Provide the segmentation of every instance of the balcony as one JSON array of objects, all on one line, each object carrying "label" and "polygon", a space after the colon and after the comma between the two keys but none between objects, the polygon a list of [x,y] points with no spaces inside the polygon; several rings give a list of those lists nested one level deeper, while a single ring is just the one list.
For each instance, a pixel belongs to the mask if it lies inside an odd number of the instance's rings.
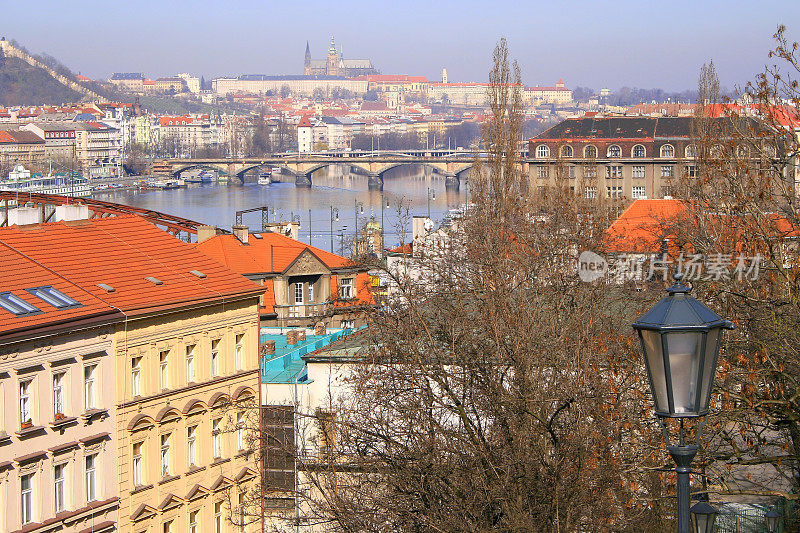
[{"label": "balcony", "polygon": [[300,319],[305,318],[315,318],[325,316],[326,312],[332,310],[333,308],[330,302],[321,302],[323,303],[307,304],[283,305],[275,305],[274,308],[279,319],[280,318],[296,318]]}]

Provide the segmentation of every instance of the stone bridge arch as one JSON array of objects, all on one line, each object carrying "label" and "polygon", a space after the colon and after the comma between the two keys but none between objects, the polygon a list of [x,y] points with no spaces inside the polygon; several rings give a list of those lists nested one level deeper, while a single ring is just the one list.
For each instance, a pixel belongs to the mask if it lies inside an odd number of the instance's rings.
[{"label": "stone bridge arch", "polygon": [[229,173],[226,165],[222,165],[213,163],[192,163],[184,165],[172,169],[172,176],[176,178],[180,176],[180,174],[188,170],[197,169],[207,169],[214,170],[222,174],[226,175]]}]

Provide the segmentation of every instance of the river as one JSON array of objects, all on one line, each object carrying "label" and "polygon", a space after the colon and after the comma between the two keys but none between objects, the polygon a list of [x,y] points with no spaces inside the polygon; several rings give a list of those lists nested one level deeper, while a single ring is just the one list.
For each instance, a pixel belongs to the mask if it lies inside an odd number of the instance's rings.
[{"label": "river", "polygon": [[[324,168],[312,175],[312,187],[296,187],[293,177],[283,175],[283,182],[269,185],[257,185],[255,176],[246,176],[244,183],[235,178],[228,181],[205,184],[190,184],[184,188],[169,190],[142,190],[110,191],[93,195],[97,199],[150,209],[183,217],[203,223],[228,229],[235,223],[235,211],[264,206],[270,207],[269,221],[289,221],[293,216],[300,219],[300,240],[326,250],[331,250],[331,208],[338,209],[338,221],[333,221],[333,252],[342,253],[341,242],[351,240],[357,215],[359,228],[372,216],[379,223],[383,220],[386,248],[399,243],[403,234],[406,243],[410,240],[410,216],[428,216],[428,191],[430,187],[430,216],[437,225],[449,210],[460,207],[466,201],[468,188],[467,180],[463,180],[459,189],[445,188],[445,178],[434,173],[428,181],[421,167],[406,166],[389,171],[385,177],[383,191],[369,190],[367,177],[335,167]],[[242,222],[253,230],[261,229],[261,212],[245,213]]]}]

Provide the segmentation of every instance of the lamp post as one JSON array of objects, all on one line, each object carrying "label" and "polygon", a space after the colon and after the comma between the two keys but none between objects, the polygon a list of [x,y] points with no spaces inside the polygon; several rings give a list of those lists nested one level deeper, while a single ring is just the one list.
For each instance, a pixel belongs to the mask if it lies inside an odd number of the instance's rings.
[{"label": "lamp post", "polygon": [[433,198],[434,201],[436,198],[435,190],[429,187],[427,189],[427,215],[429,219],[431,216],[430,206],[430,202]]},{"label": "lamp post", "polygon": [[384,220],[384,208],[388,209],[390,207],[389,200],[384,197],[383,192],[381,192],[381,248],[382,248],[381,252],[383,255],[384,239],[385,235]]},{"label": "lamp post", "polygon": [[357,254],[358,250],[357,244],[358,240],[358,221],[359,209],[361,214],[365,213],[364,212],[364,205],[362,202],[355,200],[354,203],[354,218],[355,222],[354,227],[354,254]]},{"label": "lamp post", "polygon": [[776,533],[781,515],[778,511],[776,511],[773,506],[764,516],[768,533]]},{"label": "lamp post", "polygon": [[713,533],[716,516],[718,514],[716,509],[708,503],[704,501],[700,501],[691,507],[690,511],[692,516],[692,522],[694,533]]},{"label": "lamp post", "polygon": [[[657,417],[666,437],[669,452],[676,464],[678,511],[678,533],[689,533],[689,505],[690,465],[698,450],[697,444],[686,444],[683,426],[685,418],[698,418],[707,414],[723,330],[733,328],[733,324],[719,316],[701,302],[689,295],[691,289],[682,283],[682,274],[676,272],[674,285],[667,290],[668,294],[632,325],[638,334],[641,344]],[[663,418],[676,418],[680,420],[679,440],[677,445],[672,445]]]},{"label": "lamp post", "polygon": [[333,206],[330,206],[330,250],[333,254],[334,244],[334,240],[333,223],[339,221],[339,212],[338,208],[334,208]]}]

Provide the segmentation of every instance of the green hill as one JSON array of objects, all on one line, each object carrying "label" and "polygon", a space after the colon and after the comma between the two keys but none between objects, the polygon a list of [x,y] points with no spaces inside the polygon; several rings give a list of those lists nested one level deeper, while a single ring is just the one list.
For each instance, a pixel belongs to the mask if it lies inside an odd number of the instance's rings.
[{"label": "green hill", "polygon": [[66,87],[49,75],[46,71],[31,65],[15,57],[4,57],[0,51],[0,106],[16,106],[58,104],[69,102],[78,102],[82,100],[82,95],[77,92]]}]

